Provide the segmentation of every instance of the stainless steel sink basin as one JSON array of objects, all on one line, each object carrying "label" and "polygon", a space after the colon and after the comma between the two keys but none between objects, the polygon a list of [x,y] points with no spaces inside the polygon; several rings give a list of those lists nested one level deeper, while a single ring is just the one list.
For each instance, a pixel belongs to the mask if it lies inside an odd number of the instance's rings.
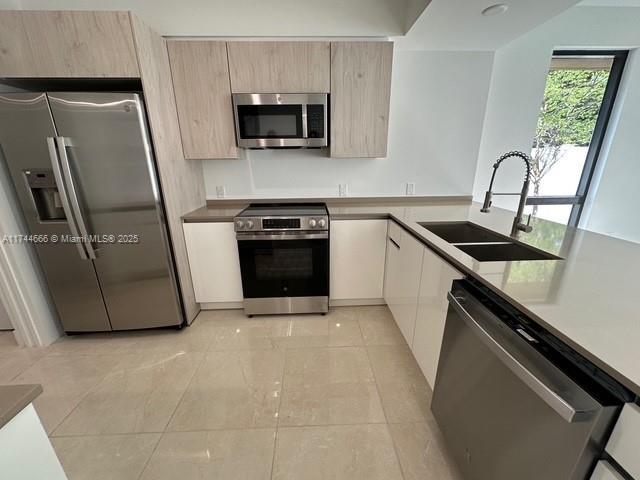
[{"label": "stainless steel sink basin", "polygon": [[421,222],[419,224],[444,240],[452,244],[471,243],[502,242],[509,242],[513,240],[510,237],[502,235],[470,222]]},{"label": "stainless steel sink basin", "polygon": [[519,243],[495,243],[473,244],[460,244],[454,246],[472,257],[481,262],[486,261],[512,261],[535,260],[557,260],[561,258],[548,253]]},{"label": "stainless steel sink basin", "polygon": [[561,258],[525,244],[505,235],[500,234],[470,222],[419,222],[420,225],[475,259],[481,262],[488,261],[513,261],[536,260],[557,260]]}]

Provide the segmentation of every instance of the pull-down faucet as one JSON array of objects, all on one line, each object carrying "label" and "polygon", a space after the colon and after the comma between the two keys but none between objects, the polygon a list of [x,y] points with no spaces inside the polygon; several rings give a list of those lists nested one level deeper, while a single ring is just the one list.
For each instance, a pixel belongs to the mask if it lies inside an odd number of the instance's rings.
[{"label": "pull-down faucet", "polygon": [[[484,203],[480,211],[486,213],[490,211],[490,207],[492,203],[492,195],[509,195],[520,196],[520,200],[512,228],[511,235],[516,236],[519,231],[527,232],[531,232],[532,228],[528,222],[523,224],[523,214],[526,203],[530,182],[532,161],[530,156],[520,151],[510,151],[499,158],[493,166],[493,170],[488,191],[486,193]],[[501,163],[506,159],[511,157],[516,157],[520,158],[525,162],[526,168],[526,173],[522,189],[520,193],[492,193],[494,180],[498,169]]]}]

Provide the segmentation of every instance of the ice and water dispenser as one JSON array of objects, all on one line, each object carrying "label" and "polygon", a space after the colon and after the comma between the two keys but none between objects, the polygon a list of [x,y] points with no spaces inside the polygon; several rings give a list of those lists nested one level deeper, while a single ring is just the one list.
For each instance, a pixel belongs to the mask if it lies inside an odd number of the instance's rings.
[{"label": "ice and water dispenser", "polygon": [[52,169],[31,169],[23,171],[38,214],[40,222],[62,221],[66,220],[66,218]]}]

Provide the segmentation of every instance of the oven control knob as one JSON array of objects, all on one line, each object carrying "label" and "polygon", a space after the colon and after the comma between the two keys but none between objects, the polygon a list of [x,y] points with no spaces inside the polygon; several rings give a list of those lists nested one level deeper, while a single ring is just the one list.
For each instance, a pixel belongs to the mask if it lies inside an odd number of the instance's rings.
[{"label": "oven control knob", "polygon": [[314,219],[310,219],[309,221],[309,225],[311,228],[315,228],[316,224],[316,220]]},{"label": "oven control knob", "polygon": [[324,228],[326,225],[326,221],[324,219],[320,219],[318,222],[318,226],[322,228]]},{"label": "oven control knob", "polygon": [[246,227],[249,229],[253,228],[254,224],[255,223],[251,220],[248,220],[246,223]]},{"label": "oven control knob", "polygon": [[242,220],[238,220],[237,222],[236,220],[236,226],[238,229],[242,229],[244,226],[244,222]]}]

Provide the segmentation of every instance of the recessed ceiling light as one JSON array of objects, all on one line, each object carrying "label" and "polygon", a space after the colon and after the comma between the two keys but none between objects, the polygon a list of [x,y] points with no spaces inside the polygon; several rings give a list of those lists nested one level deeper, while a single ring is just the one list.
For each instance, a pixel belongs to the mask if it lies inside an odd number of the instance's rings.
[{"label": "recessed ceiling light", "polygon": [[482,15],[487,16],[492,16],[499,15],[505,13],[508,9],[509,8],[507,4],[499,3],[500,4],[495,4],[488,7],[481,11]]}]

